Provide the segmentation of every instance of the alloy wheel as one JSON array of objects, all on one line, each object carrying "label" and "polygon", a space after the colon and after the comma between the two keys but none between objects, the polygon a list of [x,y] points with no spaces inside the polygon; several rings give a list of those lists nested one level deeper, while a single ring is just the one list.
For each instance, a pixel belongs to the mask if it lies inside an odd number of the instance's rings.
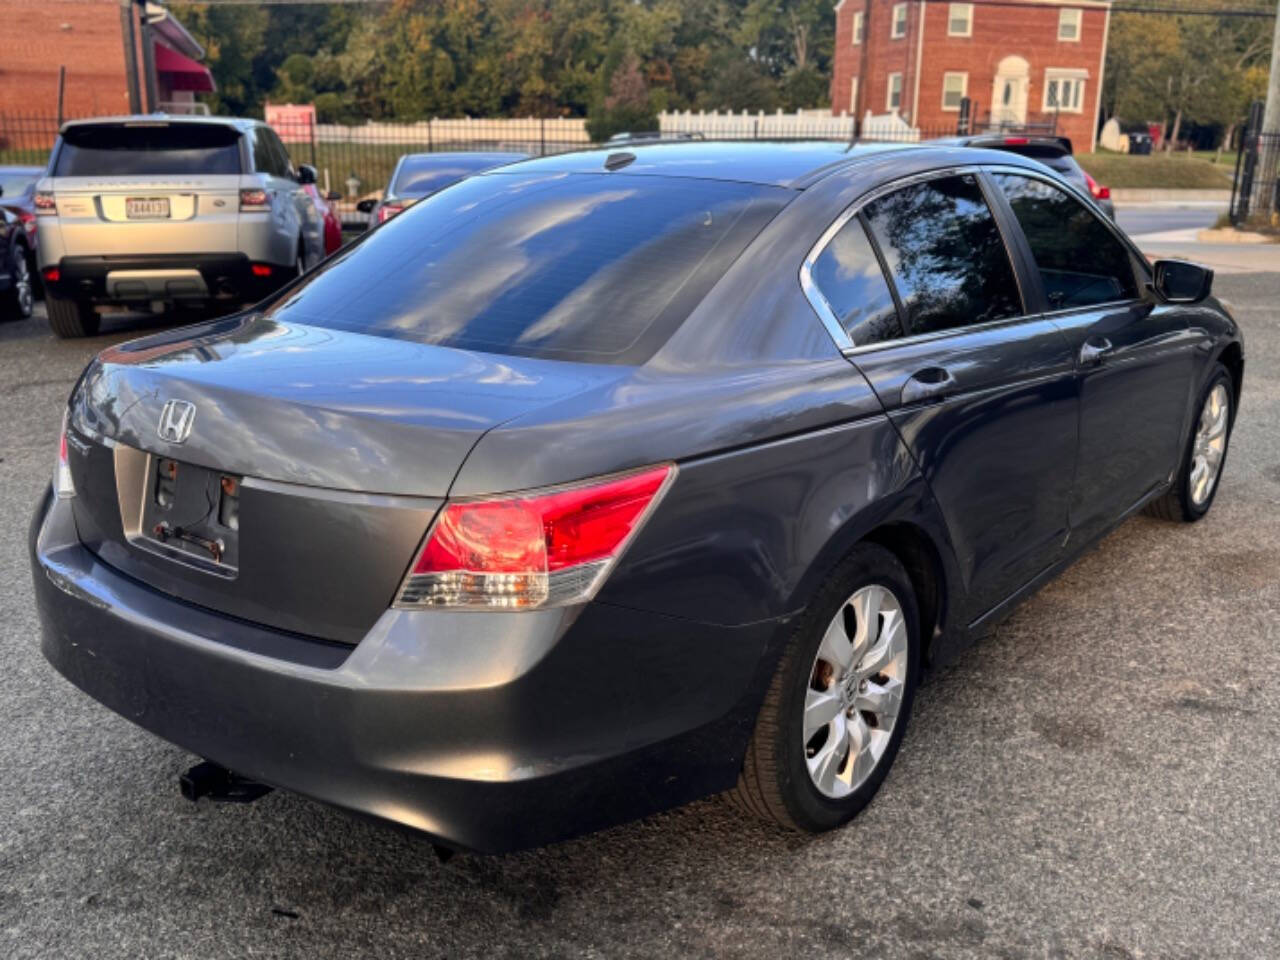
[{"label": "alloy wheel", "polygon": [[803,736],[806,765],[813,785],[826,797],[842,799],[860,787],[877,767],[891,739],[901,706],[908,666],[908,634],[901,603],[889,588],[875,584],[860,588],[846,600],[829,625],[819,647],[810,674],[803,715]]},{"label": "alloy wheel", "polygon": [[1219,476],[1226,449],[1227,433],[1230,417],[1230,398],[1225,384],[1219,382],[1212,388],[1203,405],[1193,443],[1189,490],[1192,502],[1198,507],[1206,503],[1215,487]]}]

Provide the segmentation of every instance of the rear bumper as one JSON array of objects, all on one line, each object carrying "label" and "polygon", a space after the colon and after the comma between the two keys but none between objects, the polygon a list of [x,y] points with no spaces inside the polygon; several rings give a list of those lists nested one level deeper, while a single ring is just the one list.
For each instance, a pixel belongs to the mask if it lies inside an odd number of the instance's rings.
[{"label": "rear bumper", "polygon": [[258,301],[273,292],[289,279],[290,266],[272,265],[270,276],[255,276],[249,257],[242,253],[230,254],[158,254],[61,257],[57,264],[60,279],[45,284],[56,296],[110,302],[229,299],[239,301]]},{"label": "rear bumper", "polygon": [[725,789],[734,783],[767,677],[779,621],[723,629],[597,603],[575,610],[504,614],[390,611],[358,646],[348,647],[257,628],[160,594],[108,568],[78,542],[69,505],[46,494],[32,522],[30,550],[46,659],[73,684],[118,713],[163,738],[243,774],[347,809],[415,828],[452,847],[499,853],[587,832]]}]

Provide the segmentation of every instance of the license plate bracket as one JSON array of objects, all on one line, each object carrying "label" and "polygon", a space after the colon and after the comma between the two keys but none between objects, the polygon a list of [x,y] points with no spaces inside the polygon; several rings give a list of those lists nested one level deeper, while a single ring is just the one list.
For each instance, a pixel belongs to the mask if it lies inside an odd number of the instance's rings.
[{"label": "license plate bracket", "polygon": [[175,560],[225,576],[234,575],[238,567],[239,545],[239,511],[240,477],[164,457],[150,456],[146,474],[140,534],[156,552]]},{"label": "license plate bracket", "polygon": [[127,219],[166,219],[171,217],[169,197],[126,197],[125,202],[125,211]]}]

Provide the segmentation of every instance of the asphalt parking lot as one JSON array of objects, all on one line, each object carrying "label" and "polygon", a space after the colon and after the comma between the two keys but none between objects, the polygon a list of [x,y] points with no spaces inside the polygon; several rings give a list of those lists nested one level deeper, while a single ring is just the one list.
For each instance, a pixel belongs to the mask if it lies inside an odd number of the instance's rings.
[{"label": "asphalt parking lot", "polygon": [[553,847],[502,858],[458,856],[443,866],[422,841],[280,792],[250,806],[193,806],[180,798],[175,779],[194,759],[81,696],[40,657],[24,542],[30,511],[52,469],[59,412],[75,377],[92,352],[140,332],[132,322],[87,342],[56,342],[42,319],[0,325],[0,955],[7,957],[393,957],[759,956],[1204,958],[1280,956],[1280,413],[1280,273],[1220,276],[1216,286],[1245,327],[1247,364],[1243,403],[1217,503],[1206,521],[1192,527],[1134,518],[922,691],[901,756],[878,798],[851,827],[817,839],[788,836],[739,816],[720,798]]}]

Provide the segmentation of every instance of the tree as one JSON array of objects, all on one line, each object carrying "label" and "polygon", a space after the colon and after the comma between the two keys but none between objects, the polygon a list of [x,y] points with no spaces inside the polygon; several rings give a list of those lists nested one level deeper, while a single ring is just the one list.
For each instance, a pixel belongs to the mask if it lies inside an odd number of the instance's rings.
[{"label": "tree", "polygon": [[614,72],[610,81],[609,92],[587,118],[587,131],[593,140],[601,141],[621,132],[641,132],[657,130],[658,122],[646,81],[640,67],[639,59],[632,54],[627,56]]}]

